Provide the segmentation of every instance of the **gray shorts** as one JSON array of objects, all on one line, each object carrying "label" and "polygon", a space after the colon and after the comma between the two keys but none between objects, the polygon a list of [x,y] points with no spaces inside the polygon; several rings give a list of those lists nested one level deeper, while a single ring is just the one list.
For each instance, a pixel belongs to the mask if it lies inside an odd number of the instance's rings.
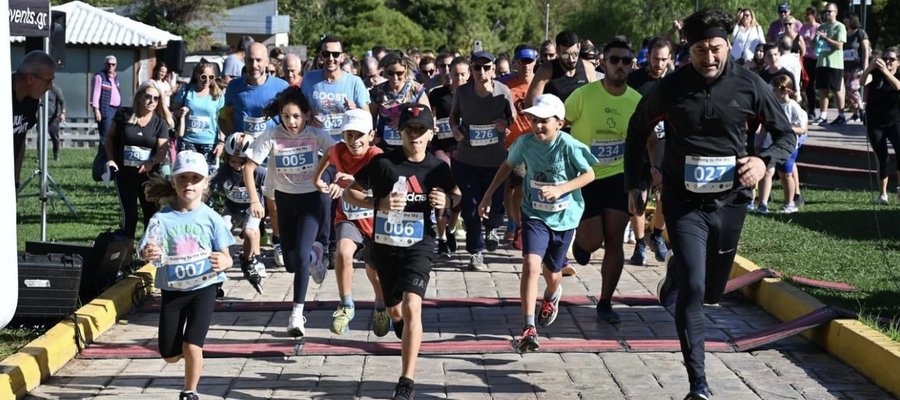
[{"label": "gray shorts", "polygon": [[370,238],[364,236],[353,222],[347,221],[342,221],[337,223],[334,228],[336,239],[338,241],[342,239],[348,239],[357,244],[357,249],[353,257],[358,260],[369,264],[369,252],[372,243]]}]

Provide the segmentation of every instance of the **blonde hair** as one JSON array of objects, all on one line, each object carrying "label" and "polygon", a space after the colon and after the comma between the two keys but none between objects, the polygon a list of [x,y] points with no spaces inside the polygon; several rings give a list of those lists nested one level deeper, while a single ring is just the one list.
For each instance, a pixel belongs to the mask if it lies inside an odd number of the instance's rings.
[{"label": "blonde hair", "polygon": [[[748,8],[743,8],[745,9],[740,10],[738,14],[740,15],[744,12],[748,12],[750,15],[750,22],[749,27],[756,27],[760,26],[756,18],[755,14],[752,9]],[[741,21],[743,20],[742,18],[738,18],[737,20],[737,24],[741,26],[742,26]]]},{"label": "blonde hair", "polygon": [[[159,207],[163,207],[167,205],[173,205],[178,201],[177,192],[170,180],[157,173],[150,174],[148,181],[143,184],[144,193],[147,200],[156,203]],[[208,185],[203,194],[203,200],[205,203],[211,193]],[[203,178],[208,181],[209,177]]]},{"label": "blonde hair", "polygon": [[[163,92],[159,87],[156,82],[152,80],[148,80],[139,86],[138,90],[134,94],[132,106],[132,114],[126,122],[133,125],[139,124],[139,118],[136,111],[139,104],[143,107],[143,98],[149,88],[156,90],[159,95],[162,96]],[[174,120],[168,108],[164,106],[162,99],[160,99],[155,110],[156,115],[167,123],[169,129],[174,128]]]}]

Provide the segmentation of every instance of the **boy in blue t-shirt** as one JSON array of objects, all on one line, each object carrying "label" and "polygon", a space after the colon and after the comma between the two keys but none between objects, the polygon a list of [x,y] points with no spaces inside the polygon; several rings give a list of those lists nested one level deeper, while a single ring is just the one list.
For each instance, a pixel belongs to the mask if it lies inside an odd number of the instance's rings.
[{"label": "boy in blue t-shirt", "polygon": [[584,202],[580,189],[594,180],[593,166],[598,162],[587,146],[568,135],[558,134],[565,123],[565,106],[559,98],[551,94],[545,94],[536,98],[533,107],[522,111],[530,117],[533,132],[522,136],[513,143],[509,150],[508,158],[500,167],[478,208],[479,214],[486,218],[490,210],[490,199],[496,189],[504,183],[516,166],[525,163],[527,171],[524,180],[524,198],[521,206],[522,222],[523,256],[524,260],[522,280],[520,287],[521,305],[526,327],[517,342],[517,350],[521,352],[533,351],[538,348],[534,306],[537,297],[538,281],[542,271],[547,285],[541,305],[539,322],[541,326],[548,326],[554,321],[558,313],[558,306],[562,293],[562,269],[565,265],[567,252],[584,209]]},{"label": "boy in blue t-shirt", "polygon": [[[247,158],[246,151],[255,139],[249,134],[239,132],[231,135],[225,140],[225,151],[227,155],[227,167],[221,168],[211,180],[210,185],[211,193],[223,192],[225,196],[224,207],[221,213],[230,232],[239,229],[243,242],[242,246],[243,252],[240,258],[240,265],[244,276],[251,284],[258,293],[263,294],[261,280],[267,276],[265,267],[261,260],[260,239],[261,235],[260,231],[261,219],[251,216],[250,209],[250,197],[244,180],[243,171]],[[262,192],[267,172],[265,168],[257,168],[254,172],[254,180],[256,184],[258,198],[262,198]]]}]

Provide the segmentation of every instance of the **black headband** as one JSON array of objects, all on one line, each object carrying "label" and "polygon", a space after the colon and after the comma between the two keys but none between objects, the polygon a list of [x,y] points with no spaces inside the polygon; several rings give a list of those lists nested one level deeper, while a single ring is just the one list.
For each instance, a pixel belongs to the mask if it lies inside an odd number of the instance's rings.
[{"label": "black headband", "polygon": [[726,30],[720,27],[715,26],[711,27],[708,27],[700,31],[693,33],[687,34],[687,41],[688,47],[701,40],[718,37],[728,40],[727,39],[728,34]]}]

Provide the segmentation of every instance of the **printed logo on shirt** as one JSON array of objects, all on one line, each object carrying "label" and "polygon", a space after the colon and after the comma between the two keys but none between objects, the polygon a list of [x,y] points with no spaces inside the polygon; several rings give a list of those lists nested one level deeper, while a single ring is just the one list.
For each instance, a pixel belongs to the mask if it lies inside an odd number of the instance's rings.
[{"label": "printed logo on shirt", "polygon": [[418,181],[417,177],[413,175],[407,178],[407,186],[409,190],[407,194],[407,202],[423,202],[427,201],[427,196],[424,192],[421,185]]}]

